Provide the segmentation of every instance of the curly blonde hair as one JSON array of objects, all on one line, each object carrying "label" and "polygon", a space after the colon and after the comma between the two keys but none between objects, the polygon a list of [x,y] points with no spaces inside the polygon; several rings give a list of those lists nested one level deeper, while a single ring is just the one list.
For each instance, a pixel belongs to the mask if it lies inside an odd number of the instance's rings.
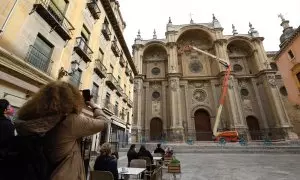
[{"label": "curly blonde hair", "polygon": [[60,81],[55,81],[50,83],[45,86],[38,92],[33,96],[31,100],[27,101],[21,108],[18,112],[18,118],[23,120],[27,120],[37,118],[53,115],[64,115],[72,113],[76,113],[77,114],[81,113],[82,109],[84,105],[84,101],[82,96],[79,90],[72,85],[66,82]]},{"label": "curly blonde hair", "polygon": [[100,155],[104,156],[108,156],[111,155],[111,150],[112,152],[110,143],[104,143],[101,147],[100,151]]}]

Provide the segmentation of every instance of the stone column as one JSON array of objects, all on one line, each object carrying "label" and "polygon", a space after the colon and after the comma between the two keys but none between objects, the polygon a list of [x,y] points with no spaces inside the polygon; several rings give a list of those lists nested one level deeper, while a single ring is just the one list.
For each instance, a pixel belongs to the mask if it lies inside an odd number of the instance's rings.
[{"label": "stone column", "polygon": [[273,74],[266,74],[266,78],[264,78],[263,85],[267,92],[267,94],[269,97],[271,108],[275,118],[277,122],[279,122],[280,127],[277,127],[282,129],[286,139],[298,139],[298,137],[296,133],[292,132],[292,125],[287,114],[285,107],[282,100],[277,86],[276,85],[275,75]]},{"label": "stone column", "polygon": [[180,114],[179,110],[181,107],[179,106],[180,100],[179,80],[179,77],[174,76],[170,76],[172,77],[169,77],[169,85],[170,105],[170,109],[171,117],[170,115],[171,121],[171,126],[172,134],[174,135],[173,138],[175,140],[182,140],[183,138],[183,128],[182,123],[180,120]]},{"label": "stone column", "polygon": [[145,90],[145,99],[143,105],[144,103],[145,110],[144,108],[145,112],[145,116],[142,124],[142,128],[145,130],[145,134],[144,134],[146,142],[147,141],[151,140],[150,139],[150,122],[148,122],[152,119],[150,119],[152,115],[150,108],[152,108],[152,102],[150,98],[148,98],[152,95],[150,95],[149,82],[144,82]]},{"label": "stone column", "polygon": [[167,110],[166,112],[167,106],[167,101],[166,103],[167,98],[166,95],[167,97],[166,88],[166,83],[164,80],[162,83],[162,96],[161,100],[162,98],[161,104],[162,102],[162,115],[163,127],[165,134],[167,131],[168,126],[167,121],[168,123],[167,118]]},{"label": "stone column", "polygon": [[257,80],[253,78],[251,78],[251,82],[254,90],[256,101],[257,99],[257,102],[261,116],[263,122],[264,128],[264,129],[268,129],[269,128],[265,112],[263,108],[263,107],[259,93],[259,91],[257,87]]},{"label": "stone column", "polygon": [[268,67],[264,67],[266,66],[264,65],[267,60],[268,62],[268,60],[267,56],[263,47],[262,40],[262,39],[258,37],[253,40],[253,42],[255,49],[254,53],[255,57],[255,62],[257,63],[258,71],[260,71],[267,68]]},{"label": "stone column", "polygon": [[134,105],[134,114],[132,126],[132,141],[135,142],[139,142],[142,135],[142,113],[143,112],[142,109],[144,104],[142,95],[143,87],[143,78],[140,74],[140,76],[135,76],[134,85],[134,101],[133,99]]}]

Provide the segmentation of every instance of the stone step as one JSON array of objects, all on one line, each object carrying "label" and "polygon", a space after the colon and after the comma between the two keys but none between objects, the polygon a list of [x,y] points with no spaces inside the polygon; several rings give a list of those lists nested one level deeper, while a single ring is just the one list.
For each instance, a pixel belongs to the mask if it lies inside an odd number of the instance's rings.
[{"label": "stone step", "polygon": [[[220,143],[207,142],[195,143],[191,145],[183,143],[172,144],[170,143],[166,144],[162,144],[163,149],[164,148],[168,146],[169,146],[173,149],[175,153],[202,153],[200,152],[207,153],[259,153],[263,152],[276,153],[300,153],[300,143],[292,143],[286,141],[282,142],[273,142],[269,144],[266,144],[262,142],[250,142],[245,146],[240,145],[239,143],[227,143],[224,145],[218,144]],[[148,143],[144,144],[149,151],[153,152],[156,147],[156,143]],[[120,148],[119,152],[127,152],[129,148]],[[141,144],[136,144],[136,149],[138,150]]]}]

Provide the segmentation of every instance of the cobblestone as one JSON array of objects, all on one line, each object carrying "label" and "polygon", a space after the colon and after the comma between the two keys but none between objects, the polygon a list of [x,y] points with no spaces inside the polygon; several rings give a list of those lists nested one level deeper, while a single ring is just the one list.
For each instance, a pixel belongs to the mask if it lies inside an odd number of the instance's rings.
[{"label": "cobblestone", "polygon": [[[189,153],[183,154],[176,154],[176,158],[181,161],[182,173],[181,175],[176,175],[177,179],[184,180],[296,180],[300,179],[300,173],[299,169],[300,165],[300,155],[296,154],[220,154],[207,154],[201,153],[197,154]],[[119,164],[118,162],[119,167],[126,166],[127,162],[126,156],[120,157]],[[164,171],[163,179],[175,179],[172,175],[167,173],[165,169]]]}]

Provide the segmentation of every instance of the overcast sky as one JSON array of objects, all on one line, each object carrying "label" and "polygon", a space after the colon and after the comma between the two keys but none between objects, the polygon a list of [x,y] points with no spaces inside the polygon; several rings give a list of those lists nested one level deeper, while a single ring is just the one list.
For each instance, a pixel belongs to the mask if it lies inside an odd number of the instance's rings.
[{"label": "overcast sky", "polygon": [[165,38],[166,25],[170,16],[173,24],[186,24],[190,22],[190,13],[195,23],[206,23],[212,21],[212,13],[214,13],[224,29],[223,34],[232,34],[232,30],[231,25],[234,24],[238,32],[245,35],[249,29],[248,23],[251,22],[253,26],[260,34],[260,36],[265,37],[264,44],[266,51],[279,50],[279,38],[282,33],[281,20],[277,17],[279,13],[282,13],[286,19],[290,20],[290,25],[295,28],[300,25],[300,0],[206,0],[125,0],[119,0],[123,17],[127,25],[124,34],[127,44],[130,50],[139,29],[141,30],[142,39],[148,39],[152,38],[154,29],[156,29],[158,38]]}]

